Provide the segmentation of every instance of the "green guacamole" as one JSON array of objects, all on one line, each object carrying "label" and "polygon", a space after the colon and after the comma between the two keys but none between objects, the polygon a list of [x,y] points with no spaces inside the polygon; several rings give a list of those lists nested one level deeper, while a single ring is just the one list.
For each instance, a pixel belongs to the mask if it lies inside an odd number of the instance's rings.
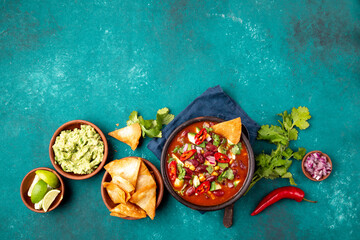
[{"label": "green guacamole", "polygon": [[59,136],[57,136],[55,143],[53,146],[55,157],[55,162],[62,167],[65,172],[72,172],[76,174],[88,174],[94,171],[98,166],[103,159],[104,151],[104,144],[101,139],[100,135],[96,132],[94,128],[88,125],[81,125],[81,129],[67,130],[62,131]]}]

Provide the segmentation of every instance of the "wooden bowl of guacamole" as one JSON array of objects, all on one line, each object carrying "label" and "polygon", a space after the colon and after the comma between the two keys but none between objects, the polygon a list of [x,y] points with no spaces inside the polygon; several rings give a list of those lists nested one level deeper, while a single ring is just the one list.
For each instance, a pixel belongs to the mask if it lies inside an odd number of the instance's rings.
[{"label": "wooden bowl of guacamole", "polygon": [[108,155],[108,146],[106,138],[102,131],[94,124],[84,120],[74,120],[64,124],[57,129],[51,139],[49,147],[49,155],[52,163],[57,172],[58,172],[65,177],[76,180],[81,180],[89,178],[97,174],[104,166]]}]

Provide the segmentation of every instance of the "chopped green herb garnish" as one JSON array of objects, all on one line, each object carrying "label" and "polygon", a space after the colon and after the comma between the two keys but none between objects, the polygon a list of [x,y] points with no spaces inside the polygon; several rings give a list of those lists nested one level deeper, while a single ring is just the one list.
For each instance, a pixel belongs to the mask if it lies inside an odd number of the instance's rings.
[{"label": "chopped green herb garnish", "polygon": [[213,167],[210,165],[208,165],[206,169],[210,175],[214,170]]},{"label": "chopped green herb garnish", "polygon": [[213,131],[214,130],[210,127],[205,127],[205,128],[207,132],[208,133]]},{"label": "chopped green herb garnish", "polygon": [[178,152],[180,148],[180,146],[176,146],[173,151],[173,153],[178,153]]},{"label": "chopped green herb garnish", "polygon": [[215,134],[214,132],[212,136],[213,140],[213,145],[214,145],[218,147],[220,144],[220,139],[219,135]]},{"label": "chopped green herb garnish", "polygon": [[226,178],[230,180],[233,180],[234,178],[233,170],[229,168],[218,176],[218,182],[221,182]]},{"label": "chopped green herb garnish", "polygon": [[163,109],[159,109],[156,116],[156,120],[144,120],[142,116],[138,116],[138,112],[134,111],[130,114],[129,119],[127,122],[128,126],[133,124],[135,123],[139,123],[142,130],[142,135],[143,137],[147,136],[151,138],[156,137],[161,138],[162,134],[161,130],[163,125],[167,125],[169,123],[174,119],[174,115],[170,114],[169,113],[169,109],[167,108],[161,108]]},{"label": "chopped green herb garnish", "polygon": [[238,155],[241,154],[242,146],[241,142],[239,142],[239,143],[233,146],[231,150],[231,151],[234,155]]},{"label": "chopped green herb garnish", "polygon": [[276,149],[272,150],[270,154],[262,153],[256,156],[256,161],[257,169],[250,185],[247,191],[249,191],[257,182],[263,178],[269,179],[284,178],[288,178],[291,185],[296,185],[292,175],[288,170],[292,163],[291,158],[294,158],[298,160],[302,159],[306,152],[306,148],[299,148],[297,152],[293,152],[293,150],[288,147],[290,142],[290,141],[298,139],[298,130],[294,127],[297,127],[302,130],[309,127],[308,121],[311,117],[308,108],[304,107],[300,107],[296,108],[292,108],[291,114],[289,114],[285,111],[279,115],[282,117],[282,121],[278,121],[281,126],[267,125],[263,125],[258,132],[257,140],[265,140],[276,145]]},{"label": "chopped green herb garnish", "polygon": [[179,164],[177,164],[178,174],[178,178],[179,180],[183,180],[184,177],[186,173],[186,170],[183,168],[184,167]]},{"label": "chopped green herb garnish", "polygon": [[202,148],[204,148],[206,147],[206,142],[205,141],[199,145],[195,145]]},{"label": "chopped green herb garnish", "polygon": [[167,162],[170,163],[173,161],[175,161],[175,159],[171,157],[169,157]]},{"label": "chopped green herb garnish", "polygon": [[228,163],[218,163],[218,166],[223,169],[227,168],[229,165]]}]

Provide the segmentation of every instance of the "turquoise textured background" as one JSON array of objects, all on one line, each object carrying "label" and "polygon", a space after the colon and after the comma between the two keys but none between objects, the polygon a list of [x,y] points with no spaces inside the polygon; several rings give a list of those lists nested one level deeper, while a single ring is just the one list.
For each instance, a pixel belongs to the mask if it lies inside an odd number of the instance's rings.
[{"label": "turquoise textured background", "polygon": [[[0,227],[2,239],[232,239],[359,239],[359,221],[360,113],[360,2],[356,0],[327,0],[271,1],[267,0],[229,1],[139,1],[11,1],[5,0],[0,2],[0,122],[1,195]],[[300,133],[299,139],[292,147],[305,147],[308,151],[318,149],[327,153],[333,159],[334,169],[327,181],[318,183],[308,180],[302,173],[299,162],[294,162],[291,170],[299,187],[303,189],[309,199],[318,200],[317,204],[284,200],[254,218],[249,215],[262,197],[275,188],[288,185],[287,180],[261,181],[244,197],[236,203],[233,228],[225,229],[222,224],[223,211],[210,212],[203,215],[180,204],[166,192],[162,203],[153,222],[149,219],[129,221],[111,217],[101,198],[100,183],[104,170],[91,179],[80,181],[65,179],[66,197],[56,210],[46,214],[38,214],[26,209],[19,195],[20,182],[27,172],[37,167],[52,167],[48,154],[48,144],[53,133],[61,124],[74,119],[83,119],[95,123],[106,133],[115,129],[118,122],[123,127],[131,111],[137,110],[146,118],[154,118],[157,109],[167,106],[176,115],[197,96],[208,88],[219,84],[258,124],[276,124],[276,113],[300,106],[307,106],[312,116],[310,128]],[[159,162],[146,147],[148,139],[134,152],[126,145],[108,136],[110,147],[109,161],[131,155],[144,157],[159,167]],[[255,142],[254,153],[259,153],[268,146],[262,142]]]}]

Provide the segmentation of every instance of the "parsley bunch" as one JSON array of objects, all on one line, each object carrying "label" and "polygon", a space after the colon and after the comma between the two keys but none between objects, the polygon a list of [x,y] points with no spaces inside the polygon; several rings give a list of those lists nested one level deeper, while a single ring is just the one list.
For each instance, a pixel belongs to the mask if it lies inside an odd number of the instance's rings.
[{"label": "parsley bunch", "polygon": [[298,107],[297,109],[293,108],[290,115],[287,111],[277,115],[282,116],[282,121],[278,120],[281,126],[267,125],[263,125],[258,132],[257,140],[264,140],[276,145],[276,149],[271,152],[270,154],[262,153],[256,156],[256,163],[257,169],[254,174],[252,181],[247,191],[249,191],[257,182],[263,178],[269,179],[284,178],[288,178],[291,185],[296,185],[292,175],[288,170],[292,163],[292,159],[301,160],[306,152],[306,148],[298,148],[298,152],[294,152],[289,146],[290,141],[298,139],[298,131],[295,127],[299,128],[301,130],[308,128],[310,124],[306,121],[311,118],[308,108],[304,107]]}]

